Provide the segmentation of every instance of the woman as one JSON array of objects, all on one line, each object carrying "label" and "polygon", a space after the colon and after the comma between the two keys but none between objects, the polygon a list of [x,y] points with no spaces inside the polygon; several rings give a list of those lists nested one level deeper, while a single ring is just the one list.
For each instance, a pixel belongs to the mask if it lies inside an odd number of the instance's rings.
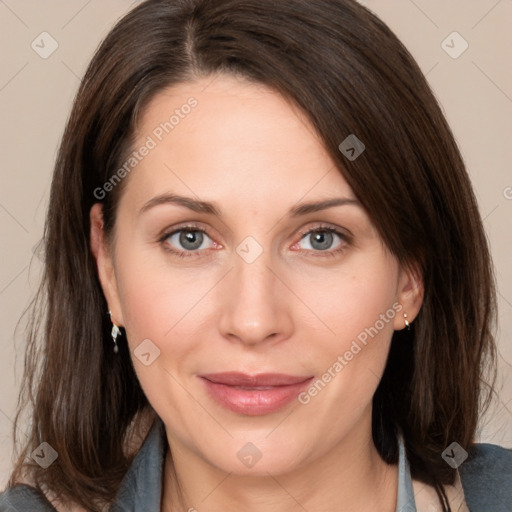
[{"label": "woman", "polygon": [[511,510],[512,453],[498,446],[473,444],[479,411],[489,397],[480,388],[484,378],[493,386],[495,293],[487,243],[471,186],[452,134],[426,82],[409,53],[383,23],[355,1],[148,0],[119,21],[97,51],[78,92],[57,159],[45,233],[45,272],[28,349],[23,402],[32,406],[32,429],[1,500],[0,510],[120,510],[169,511],[184,510],[317,511]]}]

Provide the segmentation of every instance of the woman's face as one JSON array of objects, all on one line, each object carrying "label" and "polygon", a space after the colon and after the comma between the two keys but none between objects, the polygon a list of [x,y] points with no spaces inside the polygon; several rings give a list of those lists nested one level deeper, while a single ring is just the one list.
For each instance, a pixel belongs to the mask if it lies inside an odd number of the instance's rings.
[{"label": "woman's face", "polygon": [[[265,87],[223,75],[172,87],[154,97],[140,119],[135,147],[137,163],[128,173],[118,209],[114,243],[109,254],[103,245],[97,256],[102,284],[115,322],[125,327],[135,370],[148,399],[165,424],[171,448],[231,473],[278,474],[371,438],[371,400],[384,369],[393,330],[404,328],[404,312],[411,322],[419,309],[418,282],[398,265],[306,119],[281,96]],[[101,235],[99,205],[92,210],[93,240]],[[339,204],[323,208],[304,205],[339,199]],[[278,374],[257,381],[249,377]],[[365,141],[367,151],[371,151],[371,141]]]}]

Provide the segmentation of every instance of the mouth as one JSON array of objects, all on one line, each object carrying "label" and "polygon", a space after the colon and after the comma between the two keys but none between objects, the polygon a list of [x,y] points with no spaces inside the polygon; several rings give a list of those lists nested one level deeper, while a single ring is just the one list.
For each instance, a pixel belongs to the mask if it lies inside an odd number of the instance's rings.
[{"label": "mouth", "polygon": [[237,413],[251,416],[268,414],[276,411],[284,407],[296,398],[298,394],[308,386],[314,377],[310,376],[297,376],[274,373],[251,375],[238,372],[226,372],[222,373],[208,374],[199,376],[211,397],[219,404],[225,408]]}]

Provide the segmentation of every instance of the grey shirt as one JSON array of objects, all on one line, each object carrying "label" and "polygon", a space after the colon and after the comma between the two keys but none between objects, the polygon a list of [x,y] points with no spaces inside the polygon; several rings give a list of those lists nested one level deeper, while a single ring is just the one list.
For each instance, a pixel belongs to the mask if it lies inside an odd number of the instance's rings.
[{"label": "grey shirt", "polygon": [[[475,444],[470,458],[459,467],[459,471],[466,499],[470,512],[512,512],[512,450],[489,444]],[[157,419],[123,480],[115,504],[110,508],[111,512],[160,512],[164,463],[167,446],[164,426],[161,420]],[[8,489],[0,495],[0,512],[56,512],[54,508],[42,493],[27,485],[18,485]],[[400,437],[399,442],[399,464],[396,512],[417,512],[410,471],[403,442]]]}]

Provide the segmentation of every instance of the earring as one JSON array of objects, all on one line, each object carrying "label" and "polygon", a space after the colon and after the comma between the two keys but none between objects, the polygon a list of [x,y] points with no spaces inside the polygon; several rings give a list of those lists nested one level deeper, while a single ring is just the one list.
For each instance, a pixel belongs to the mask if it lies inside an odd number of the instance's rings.
[{"label": "earring", "polygon": [[408,316],[407,313],[405,313],[403,314],[404,318],[405,326],[409,332],[411,329],[410,324],[408,320],[407,321]]},{"label": "earring", "polygon": [[[121,333],[120,328],[111,320],[112,324],[113,324],[111,332],[112,340],[113,338],[114,348],[114,353],[118,354],[119,349],[117,343],[117,338]],[[107,312],[109,313],[110,317],[112,316],[111,311]]]}]

